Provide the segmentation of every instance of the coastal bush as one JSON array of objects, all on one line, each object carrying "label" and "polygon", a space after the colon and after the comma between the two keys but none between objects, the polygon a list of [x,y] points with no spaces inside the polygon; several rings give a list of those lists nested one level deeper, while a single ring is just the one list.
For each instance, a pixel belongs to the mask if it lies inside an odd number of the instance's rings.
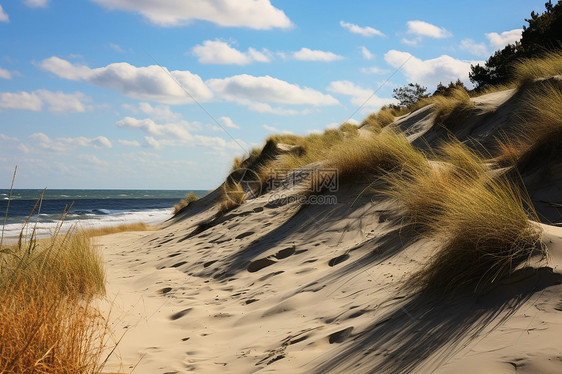
[{"label": "coastal bush", "polygon": [[[198,198],[193,192],[189,192],[185,197],[184,199],[181,199],[179,203],[174,205],[174,214],[175,214],[179,213],[182,209],[186,207],[191,203],[197,200],[198,200]],[[234,159],[235,166],[237,162],[237,158]],[[233,169],[235,169],[234,167],[233,165]]]}]

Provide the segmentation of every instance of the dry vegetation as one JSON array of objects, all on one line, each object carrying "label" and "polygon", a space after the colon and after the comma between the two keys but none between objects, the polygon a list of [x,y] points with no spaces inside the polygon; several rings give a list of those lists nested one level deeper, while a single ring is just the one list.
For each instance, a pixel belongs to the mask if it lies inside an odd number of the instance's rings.
[{"label": "dry vegetation", "polygon": [[243,204],[246,200],[246,195],[242,186],[240,183],[231,181],[223,183],[222,192],[222,196],[218,206],[219,214],[223,214]]},{"label": "dry vegetation", "polygon": [[555,52],[550,52],[539,58],[525,59],[518,62],[514,65],[514,72],[515,81],[520,85],[524,85],[532,82],[536,79],[544,78],[562,74],[562,51],[557,51]]},{"label": "dry vegetation", "polygon": [[105,348],[109,332],[106,320],[89,302],[105,292],[105,282],[102,262],[100,256],[90,245],[89,237],[83,233],[70,232],[65,235],[55,235],[52,239],[21,241],[17,244],[3,247],[0,256],[0,335],[2,339],[0,346],[0,373],[98,373],[101,369],[100,358]]},{"label": "dry vegetation", "polygon": [[[198,198],[193,192],[189,192],[184,199],[181,199],[179,203],[174,205],[174,214],[175,214],[179,213],[182,209],[186,207],[191,203],[197,200],[198,200]],[[239,162],[237,157],[236,159],[235,157],[234,163]]]},{"label": "dry vegetation", "polygon": [[81,231],[85,236],[90,237],[100,236],[129,231],[142,231],[153,230],[152,227],[142,222],[137,222],[139,223],[134,223],[124,224],[116,226],[112,226],[97,228],[93,228],[85,229]]}]

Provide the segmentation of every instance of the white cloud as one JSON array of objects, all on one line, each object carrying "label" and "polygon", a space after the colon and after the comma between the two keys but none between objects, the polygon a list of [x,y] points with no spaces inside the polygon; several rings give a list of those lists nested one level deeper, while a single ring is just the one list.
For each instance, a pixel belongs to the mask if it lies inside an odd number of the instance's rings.
[{"label": "white cloud", "polygon": [[328,51],[314,50],[307,48],[302,48],[300,51],[293,52],[293,56],[296,60],[309,61],[318,61],[329,62],[343,59],[344,57],[333,53]]},{"label": "white cloud", "polygon": [[26,6],[35,8],[40,7],[47,7],[48,5],[49,0],[25,0],[24,2]]},{"label": "white cloud", "polygon": [[29,136],[30,140],[36,143],[39,148],[50,151],[57,152],[65,152],[73,149],[77,147],[112,148],[112,143],[106,137],[100,136],[93,138],[79,137],[69,138],[59,137],[61,138],[52,139],[44,133],[35,133]]},{"label": "white cloud", "polygon": [[190,132],[190,127],[188,121],[181,121],[180,123],[158,124],[151,119],[144,119],[140,120],[127,116],[116,123],[117,126],[123,128],[132,128],[141,130],[151,135],[164,136],[185,140],[192,140],[193,136]]},{"label": "white cloud", "polygon": [[6,135],[2,133],[0,133],[0,140],[4,141],[13,142],[19,142],[19,139],[15,137],[11,137]]},{"label": "white cloud", "polygon": [[160,149],[161,148],[161,144],[153,137],[147,136],[145,136],[145,145],[152,148],[156,149]]},{"label": "white cloud", "polygon": [[7,109],[16,109],[36,111],[41,111],[43,103],[41,99],[36,93],[23,92],[15,93],[6,92],[2,92],[0,95],[0,108]]},{"label": "white cloud", "polygon": [[49,111],[56,112],[85,112],[87,108],[84,104],[85,101],[90,101],[89,97],[80,92],[76,92],[71,94],[66,94],[60,91],[54,92],[42,89],[31,92],[23,92],[14,93],[6,92],[0,93],[0,108],[9,109],[15,109],[37,111],[42,111],[43,104],[47,104]]},{"label": "white cloud", "polygon": [[465,39],[461,41],[460,48],[467,51],[473,55],[485,57],[490,55],[488,48],[485,43],[477,43],[473,41],[475,40],[469,39]]},{"label": "white cloud", "polygon": [[142,102],[138,104],[138,109],[142,112],[148,115],[152,118],[157,120],[170,121],[179,121],[183,116],[179,113],[173,112],[168,105],[156,105],[154,106],[146,102]]},{"label": "white cloud", "polygon": [[340,25],[345,28],[349,30],[350,32],[361,35],[367,37],[378,36],[385,37],[385,34],[384,34],[378,30],[368,26],[366,27],[361,27],[357,25],[349,23],[342,21],[340,21]]},{"label": "white cloud", "polygon": [[354,106],[358,107],[362,106],[366,110],[372,111],[386,105],[396,103],[396,100],[391,98],[381,98],[376,95],[373,90],[363,88],[349,81],[344,80],[340,81],[335,81],[331,82],[327,89],[330,92],[347,96],[351,96],[351,102]]},{"label": "white cloud", "polygon": [[141,14],[153,23],[160,26],[179,26],[187,24],[194,20],[203,20],[215,23],[221,26],[234,27],[245,27],[265,30],[275,28],[288,28],[292,26],[291,22],[282,10],[276,8],[267,0],[167,0],[164,5],[161,0],[91,0],[111,10],[123,10]]},{"label": "white cloud", "polygon": [[311,88],[303,87],[269,76],[256,77],[251,75],[244,74],[220,79],[211,79],[206,82],[213,90],[227,100],[248,106],[253,110],[260,111],[267,111],[272,108],[265,102],[280,104],[299,105],[327,106],[339,104],[337,100],[331,96],[322,93]]},{"label": "white cloud", "polygon": [[38,95],[48,106],[48,110],[54,112],[84,112],[87,108],[84,104],[85,100],[89,102],[90,98],[81,92],[76,92],[72,94],[66,94],[60,91],[54,92],[42,89],[35,91]]},{"label": "white cloud", "polygon": [[264,50],[261,52],[251,48],[245,53],[238,50],[230,46],[228,43],[218,40],[213,41],[209,40],[203,42],[203,45],[197,45],[192,49],[192,53],[198,57],[199,63],[206,64],[230,64],[245,65],[254,62],[269,62],[268,51]]},{"label": "white cloud", "polygon": [[385,55],[385,61],[394,68],[402,67],[404,74],[410,83],[418,83],[429,88],[436,87],[439,82],[444,82],[455,81],[459,78],[466,85],[470,85],[468,74],[470,71],[470,64],[484,63],[481,61],[466,61],[455,59],[447,55],[443,55],[437,58],[424,60],[415,57],[409,53],[395,50],[390,50]]},{"label": "white cloud", "polygon": [[229,128],[240,129],[240,128],[238,125],[234,124],[231,118],[224,116],[219,118],[220,122],[225,126]]},{"label": "white cloud", "polygon": [[131,146],[136,147],[140,146],[140,143],[138,141],[134,140],[129,140],[119,139],[118,142],[122,145],[127,146]]},{"label": "white cloud", "polygon": [[441,39],[442,38],[447,38],[453,35],[444,28],[436,26],[426,22],[417,20],[415,21],[408,21],[407,24],[408,28],[407,33],[415,35]]},{"label": "white cloud", "polygon": [[376,56],[371,52],[364,46],[360,46],[360,48],[363,58],[369,60],[373,59]]},{"label": "white cloud", "polygon": [[365,74],[380,74],[380,75],[389,73],[390,72],[388,69],[384,69],[377,67],[370,67],[368,68],[361,68],[360,71]]},{"label": "white cloud", "polygon": [[4,11],[1,5],[0,6],[0,22],[9,22],[9,17]]},{"label": "white cloud", "polygon": [[501,34],[495,33],[487,33],[485,34],[489,41],[492,47],[496,50],[502,49],[509,44],[512,44],[520,40],[522,35],[523,29],[515,29],[508,31],[502,32]]},{"label": "white cloud", "polygon": [[84,65],[73,64],[57,57],[52,57],[42,61],[39,66],[45,70],[51,72],[60,77],[71,80],[82,80],[94,85],[106,88],[114,89],[129,97],[141,100],[148,100],[171,104],[182,104],[194,102],[184,90],[185,88],[197,101],[208,101],[213,97],[212,93],[199,76],[188,71],[169,71],[164,67],[153,65],[145,67],[136,67],[127,63],[114,63],[107,66],[92,69]]},{"label": "white cloud", "polygon": [[11,72],[7,70],[2,68],[0,68],[0,78],[5,79],[11,79],[12,77]]}]

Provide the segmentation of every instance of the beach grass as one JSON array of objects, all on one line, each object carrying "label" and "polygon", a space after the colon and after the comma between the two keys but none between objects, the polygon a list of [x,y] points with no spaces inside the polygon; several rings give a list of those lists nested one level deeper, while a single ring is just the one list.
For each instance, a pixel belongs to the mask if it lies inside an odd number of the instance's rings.
[{"label": "beach grass", "polygon": [[[190,193],[186,194],[185,198],[181,199],[179,203],[174,205],[174,214],[175,214],[179,213],[182,209],[186,207],[191,203],[199,199],[198,198],[193,192],[192,192],[188,192]],[[234,158],[234,163],[240,162],[238,158]]]},{"label": "beach grass", "polygon": [[520,86],[531,83],[536,79],[551,77],[553,76],[562,74],[562,51],[558,50],[559,51],[553,51],[546,53],[540,57],[536,58],[522,59],[514,64],[514,81],[518,83]]},{"label": "beach grass", "polygon": [[98,373],[103,366],[102,357],[109,334],[108,321],[92,306],[91,301],[105,293],[105,279],[101,255],[92,247],[87,234],[70,230],[67,234],[58,234],[50,239],[36,240],[32,237],[12,245],[3,246],[0,255],[0,335],[2,339],[0,346],[0,373]]}]

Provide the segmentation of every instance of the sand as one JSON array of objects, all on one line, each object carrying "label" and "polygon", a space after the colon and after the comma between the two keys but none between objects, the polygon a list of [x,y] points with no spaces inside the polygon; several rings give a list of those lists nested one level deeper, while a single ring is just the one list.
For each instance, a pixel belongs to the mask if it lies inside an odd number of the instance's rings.
[{"label": "sand", "polygon": [[[562,371],[562,228],[539,223],[551,259],[535,259],[529,268],[522,269],[492,292],[481,297],[467,296],[432,304],[418,295],[405,292],[403,286],[411,273],[417,270],[436,246],[436,242],[413,235],[402,223],[402,218],[391,201],[365,190],[365,184],[339,186],[336,205],[302,205],[275,201],[275,191],[250,200],[200,231],[196,225],[210,220],[216,212],[212,195],[199,201],[178,218],[165,223],[156,231],[123,233],[95,238],[95,243],[104,254],[108,277],[108,301],[102,306],[105,311],[111,309],[112,328],[119,345],[106,366],[105,372],[164,373],[248,373],[259,372],[324,373],[328,372],[385,373],[558,373]],[[503,106],[511,100],[512,91],[478,100],[476,110],[492,111],[501,117],[487,116],[487,124],[473,120],[472,135],[492,134],[502,124]],[[392,126],[413,128],[409,135],[413,141],[423,136],[431,137],[432,127],[424,108],[401,119]]]}]

